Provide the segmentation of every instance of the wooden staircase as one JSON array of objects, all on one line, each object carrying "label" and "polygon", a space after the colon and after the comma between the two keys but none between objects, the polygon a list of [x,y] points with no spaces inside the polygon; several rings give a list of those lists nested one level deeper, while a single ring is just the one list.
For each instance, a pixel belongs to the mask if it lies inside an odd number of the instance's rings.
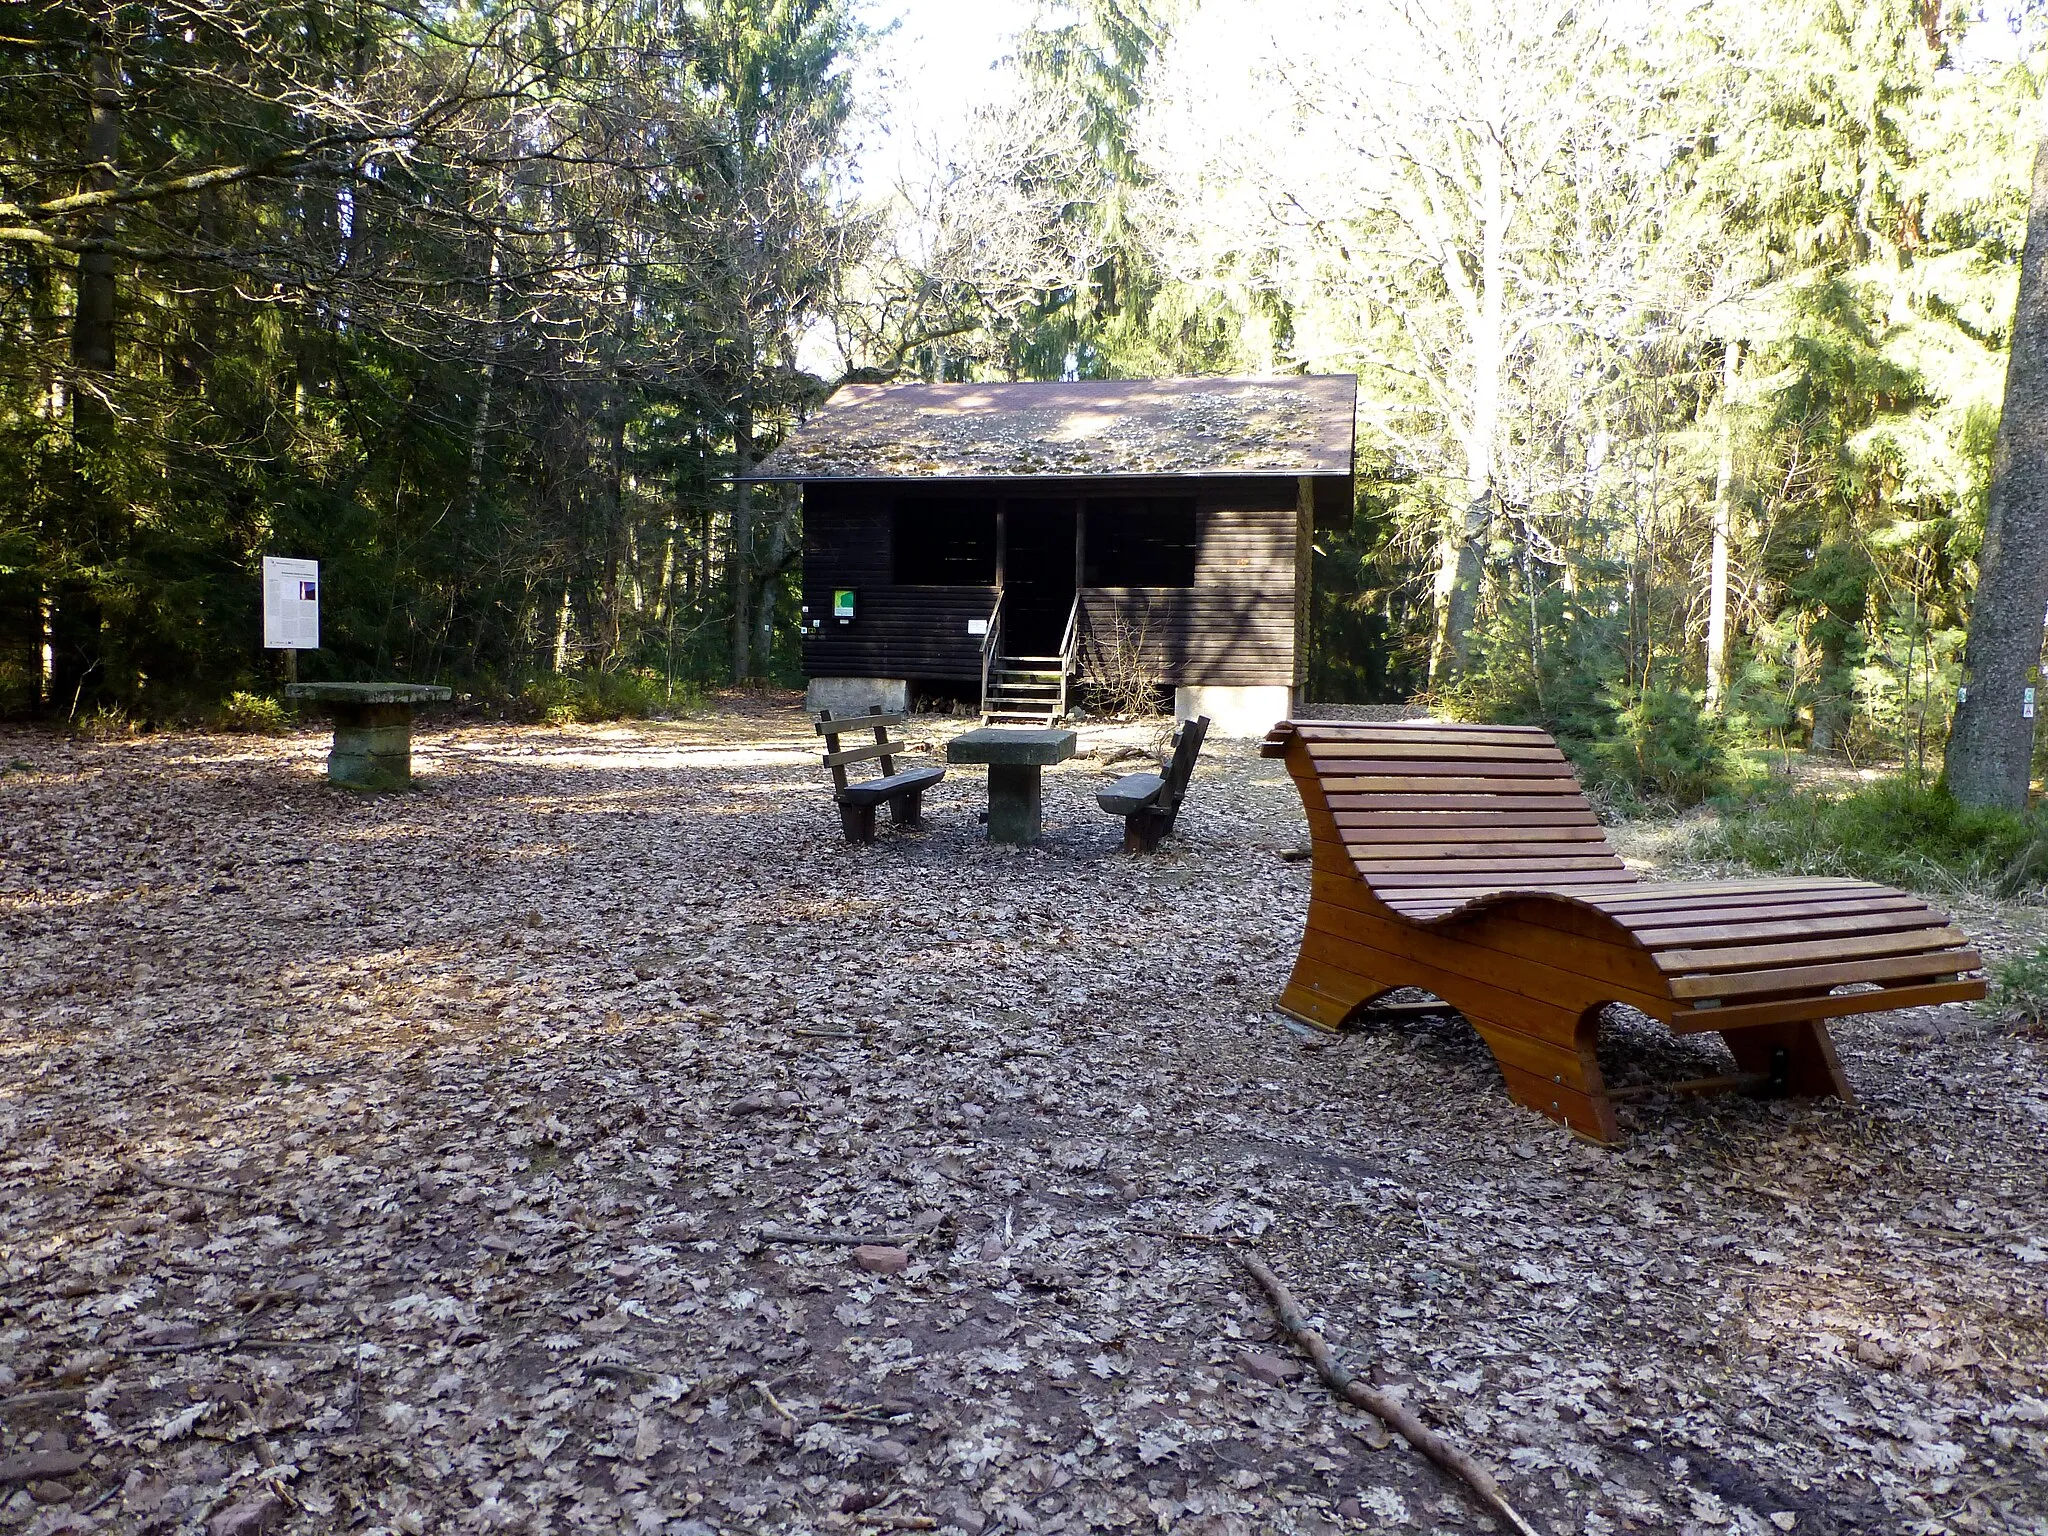
[{"label": "wooden staircase", "polygon": [[1069,691],[1078,652],[1079,593],[1071,605],[1059,655],[1003,655],[1002,597],[999,592],[988,626],[982,656],[982,712],[984,723],[1048,728],[1066,719]]},{"label": "wooden staircase", "polygon": [[985,723],[1050,727],[1065,715],[1065,671],[1062,657],[1011,656],[998,658],[991,669],[982,707]]}]

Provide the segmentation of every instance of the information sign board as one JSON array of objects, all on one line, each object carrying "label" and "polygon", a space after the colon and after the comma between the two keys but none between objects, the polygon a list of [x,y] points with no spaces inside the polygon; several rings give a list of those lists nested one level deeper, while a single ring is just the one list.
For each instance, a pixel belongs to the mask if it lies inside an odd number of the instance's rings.
[{"label": "information sign board", "polygon": [[316,560],[266,557],[262,561],[264,644],[267,649],[310,650],[319,649],[319,568]]}]

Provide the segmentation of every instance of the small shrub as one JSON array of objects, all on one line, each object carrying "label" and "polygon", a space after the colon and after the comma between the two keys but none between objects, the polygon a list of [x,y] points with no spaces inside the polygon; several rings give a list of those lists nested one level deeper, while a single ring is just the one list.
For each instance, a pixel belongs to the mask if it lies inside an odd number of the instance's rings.
[{"label": "small shrub", "polygon": [[273,736],[287,734],[292,727],[293,717],[284,702],[268,696],[239,691],[229,695],[216,712],[215,725],[224,732]]},{"label": "small shrub", "polygon": [[1990,1005],[2014,1019],[2024,1020],[2028,1029],[2039,1030],[2048,1016],[2048,945],[1994,964],[1990,969]]},{"label": "small shrub", "polygon": [[646,669],[628,672],[594,672],[540,675],[526,683],[517,697],[516,712],[521,718],[557,726],[594,723],[629,718],[642,718],[668,706],[666,687],[660,675]]},{"label": "small shrub", "polygon": [[1153,664],[1153,645],[1150,634],[1150,605],[1133,620],[1120,611],[1112,615],[1107,633],[1100,638],[1090,663],[1088,680],[1092,702],[1107,715],[1127,717],[1161,714],[1160,700],[1163,688]]},{"label": "small shrub", "polygon": [[102,741],[128,738],[143,734],[144,724],[117,706],[103,705],[95,708],[78,720],[76,727],[78,733],[90,739]]},{"label": "small shrub", "polygon": [[1636,814],[1653,808],[1692,807],[1722,792],[1745,775],[1725,722],[1705,713],[1699,694],[1680,688],[1647,688],[1637,692],[1576,673],[1552,681],[1539,703],[1533,691],[1518,696],[1500,692],[1496,675],[1461,680],[1417,699],[1442,718],[1471,722],[1539,725],[1550,731],[1578,770],[1589,794],[1619,814]]},{"label": "small shrub", "polygon": [[1731,775],[1726,730],[1720,721],[1706,712],[1698,695],[1683,690],[1647,689],[1615,713],[1617,735],[1591,744],[1589,755],[1598,777],[1640,799],[1664,798],[1682,806],[1698,805],[1727,787]]},{"label": "small shrub", "polygon": [[1960,806],[1945,790],[1904,779],[1881,780],[1846,793],[1784,789],[1753,795],[1739,805],[1723,805],[1717,823],[1700,836],[1694,851],[1727,857],[1760,869],[1800,874],[1862,878],[1924,890],[2042,899],[2048,863],[2048,824],[2038,815]]}]

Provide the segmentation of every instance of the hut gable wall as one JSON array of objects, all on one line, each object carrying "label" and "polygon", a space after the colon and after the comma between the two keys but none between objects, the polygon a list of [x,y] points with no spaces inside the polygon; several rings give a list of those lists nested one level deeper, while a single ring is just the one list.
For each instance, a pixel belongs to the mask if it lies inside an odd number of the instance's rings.
[{"label": "hut gable wall", "polygon": [[[1087,541],[1105,537],[1103,505],[1121,499],[1194,502],[1197,538],[1192,584],[1182,586],[1088,586],[1082,588],[1081,673],[1100,670],[1111,647],[1136,645],[1158,683],[1176,686],[1289,686],[1296,678],[1301,492],[1296,477],[1129,477],[1093,482],[1009,482],[986,490],[1011,500],[1088,500]],[[902,497],[933,494],[930,483],[904,482],[811,482],[805,489],[803,602],[819,626],[805,630],[804,660],[811,676],[870,676],[970,682],[980,679],[981,639],[968,631],[969,621],[986,618],[994,600],[994,585],[898,585],[894,514]],[[831,617],[833,591],[844,586],[856,591],[857,619],[842,627]]]}]

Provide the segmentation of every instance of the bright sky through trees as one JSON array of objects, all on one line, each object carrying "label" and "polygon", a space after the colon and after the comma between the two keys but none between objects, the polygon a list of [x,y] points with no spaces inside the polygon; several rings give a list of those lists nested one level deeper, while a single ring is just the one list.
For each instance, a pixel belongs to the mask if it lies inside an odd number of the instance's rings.
[{"label": "bright sky through trees", "polygon": [[876,0],[865,17],[877,30],[894,23],[863,67],[862,88],[880,119],[880,130],[868,132],[856,161],[859,178],[871,195],[886,193],[922,141],[950,148],[963,138],[969,114],[1011,89],[1008,74],[995,66],[1009,53],[1017,33],[1030,23],[1037,8],[1030,0]]}]

